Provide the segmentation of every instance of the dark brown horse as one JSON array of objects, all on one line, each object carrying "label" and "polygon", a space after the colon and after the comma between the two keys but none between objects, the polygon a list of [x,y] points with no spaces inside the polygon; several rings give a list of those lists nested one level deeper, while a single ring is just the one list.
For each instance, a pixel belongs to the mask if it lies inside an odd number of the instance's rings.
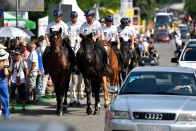
[{"label": "dark brown horse", "polygon": [[[51,46],[50,44],[50,51],[48,55],[49,55],[47,62],[47,67],[48,71],[51,76],[52,80],[53,81],[56,95],[57,105],[57,113],[58,115],[62,115],[67,112],[67,93],[69,86],[70,77],[71,73],[70,68],[70,61],[68,55],[68,49],[61,46],[64,44],[62,43],[66,41],[62,39],[61,34],[62,30],[61,27],[59,31],[54,31],[50,30],[51,34],[50,39]],[[74,57],[73,59],[75,59]]]},{"label": "dark brown horse", "polygon": [[[77,65],[81,72],[84,78],[85,88],[85,90],[87,98],[87,107],[86,112],[88,115],[92,114],[91,99],[91,91],[93,92],[95,99],[95,108],[94,115],[97,114],[99,114],[100,107],[99,102],[100,104],[100,95],[99,97],[100,86],[103,80],[104,82],[106,81],[106,77],[104,77],[104,71],[102,57],[103,59],[103,55],[100,49],[96,46],[94,41],[92,37],[92,34],[89,34],[85,36],[81,35],[80,36],[82,39],[80,48],[77,53],[76,57],[76,61]],[[99,44],[101,44],[100,42]]]},{"label": "dark brown horse", "polygon": [[123,41],[125,40],[121,37],[119,38],[120,40],[120,51],[121,51],[124,62],[126,69],[126,74],[122,74],[122,79],[124,80],[126,76],[129,72],[130,70],[139,65],[139,58],[137,53],[135,49],[131,50],[130,47],[130,41]]}]

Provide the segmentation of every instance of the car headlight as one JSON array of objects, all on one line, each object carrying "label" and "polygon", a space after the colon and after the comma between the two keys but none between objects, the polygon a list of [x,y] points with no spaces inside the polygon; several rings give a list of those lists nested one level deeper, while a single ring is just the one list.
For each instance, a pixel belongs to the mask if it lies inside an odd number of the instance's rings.
[{"label": "car headlight", "polygon": [[113,111],[108,108],[106,108],[105,113],[105,119],[106,121],[110,119],[129,119],[129,113],[126,111]]},{"label": "car headlight", "polygon": [[196,120],[196,113],[183,113],[179,115],[179,117],[178,121],[191,121],[195,122]]},{"label": "car headlight", "polygon": [[129,113],[128,112],[120,111],[114,111],[113,113],[113,117],[116,119],[129,119]]},{"label": "car headlight", "polygon": [[187,33],[186,36],[189,36],[190,34],[191,33]]},{"label": "car headlight", "polygon": [[152,59],[151,64],[155,63],[154,59],[153,61]]}]

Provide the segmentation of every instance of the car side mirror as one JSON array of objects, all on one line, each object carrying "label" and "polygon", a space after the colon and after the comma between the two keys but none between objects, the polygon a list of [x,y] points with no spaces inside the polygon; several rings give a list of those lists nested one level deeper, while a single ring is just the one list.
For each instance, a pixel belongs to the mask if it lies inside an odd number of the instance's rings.
[{"label": "car side mirror", "polygon": [[178,62],[177,58],[172,58],[171,61],[171,63],[178,63]]}]

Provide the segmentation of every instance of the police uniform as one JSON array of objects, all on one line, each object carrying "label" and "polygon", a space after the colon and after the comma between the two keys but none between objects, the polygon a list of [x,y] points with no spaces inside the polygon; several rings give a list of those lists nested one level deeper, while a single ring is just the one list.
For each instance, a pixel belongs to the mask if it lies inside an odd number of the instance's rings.
[{"label": "police uniform", "polygon": [[50,36],[51,35],[50,30],[51,27],[52,31],[59,31],[60,28],[62,28],[62,33],[61,34],[62,38],[66,38],[64,37],[68,36],[68,27],[66,23],[65,24],[62,20],[58,23],[54,22],[56,21],[50,23],[47,27],[45,34],[49,35]]}]

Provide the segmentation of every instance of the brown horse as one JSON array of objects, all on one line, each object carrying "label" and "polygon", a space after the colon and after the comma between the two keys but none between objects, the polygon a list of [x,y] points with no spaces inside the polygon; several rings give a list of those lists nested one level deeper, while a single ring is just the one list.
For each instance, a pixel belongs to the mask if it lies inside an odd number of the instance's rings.
[{"label": "brown horse", "polygon": [[63,48],[62,45],[64,41],[61,36],[62,28],[61,30],[61,27],[59,31],[52,32],[52,30],[50,30],[51,34],[50,39],[51,44],[50,49],[50,51],[47,64],[48,68],[48,71],[51,76],[52,80],[53,81],[56,95],[57,105],[57,114],[61,116],[62,115],[67,112],[67,92],[69,87],[69,83],[71,74],[70,67],[70,61],[68,55],[68,50],[67,48]]},{"label": "brown horse", "polygon": [[[109,75],[110,86],[117,86],[118,88],[119,84],[119,79],[118,75],[121,69],[121,67],[119,63],[118,58],[113,48],[115,48],[111,46],[111,41],[103,40],[101,42],[104,46],[106,48],[109,60],[108,66],[110,70]],[[105,103],[105,107],[107,107],[107,106],[110,102],[110,100],[108,90],[108,85],[104,84],[106,85],[103,85],[104,91],[104,97]]]}]

